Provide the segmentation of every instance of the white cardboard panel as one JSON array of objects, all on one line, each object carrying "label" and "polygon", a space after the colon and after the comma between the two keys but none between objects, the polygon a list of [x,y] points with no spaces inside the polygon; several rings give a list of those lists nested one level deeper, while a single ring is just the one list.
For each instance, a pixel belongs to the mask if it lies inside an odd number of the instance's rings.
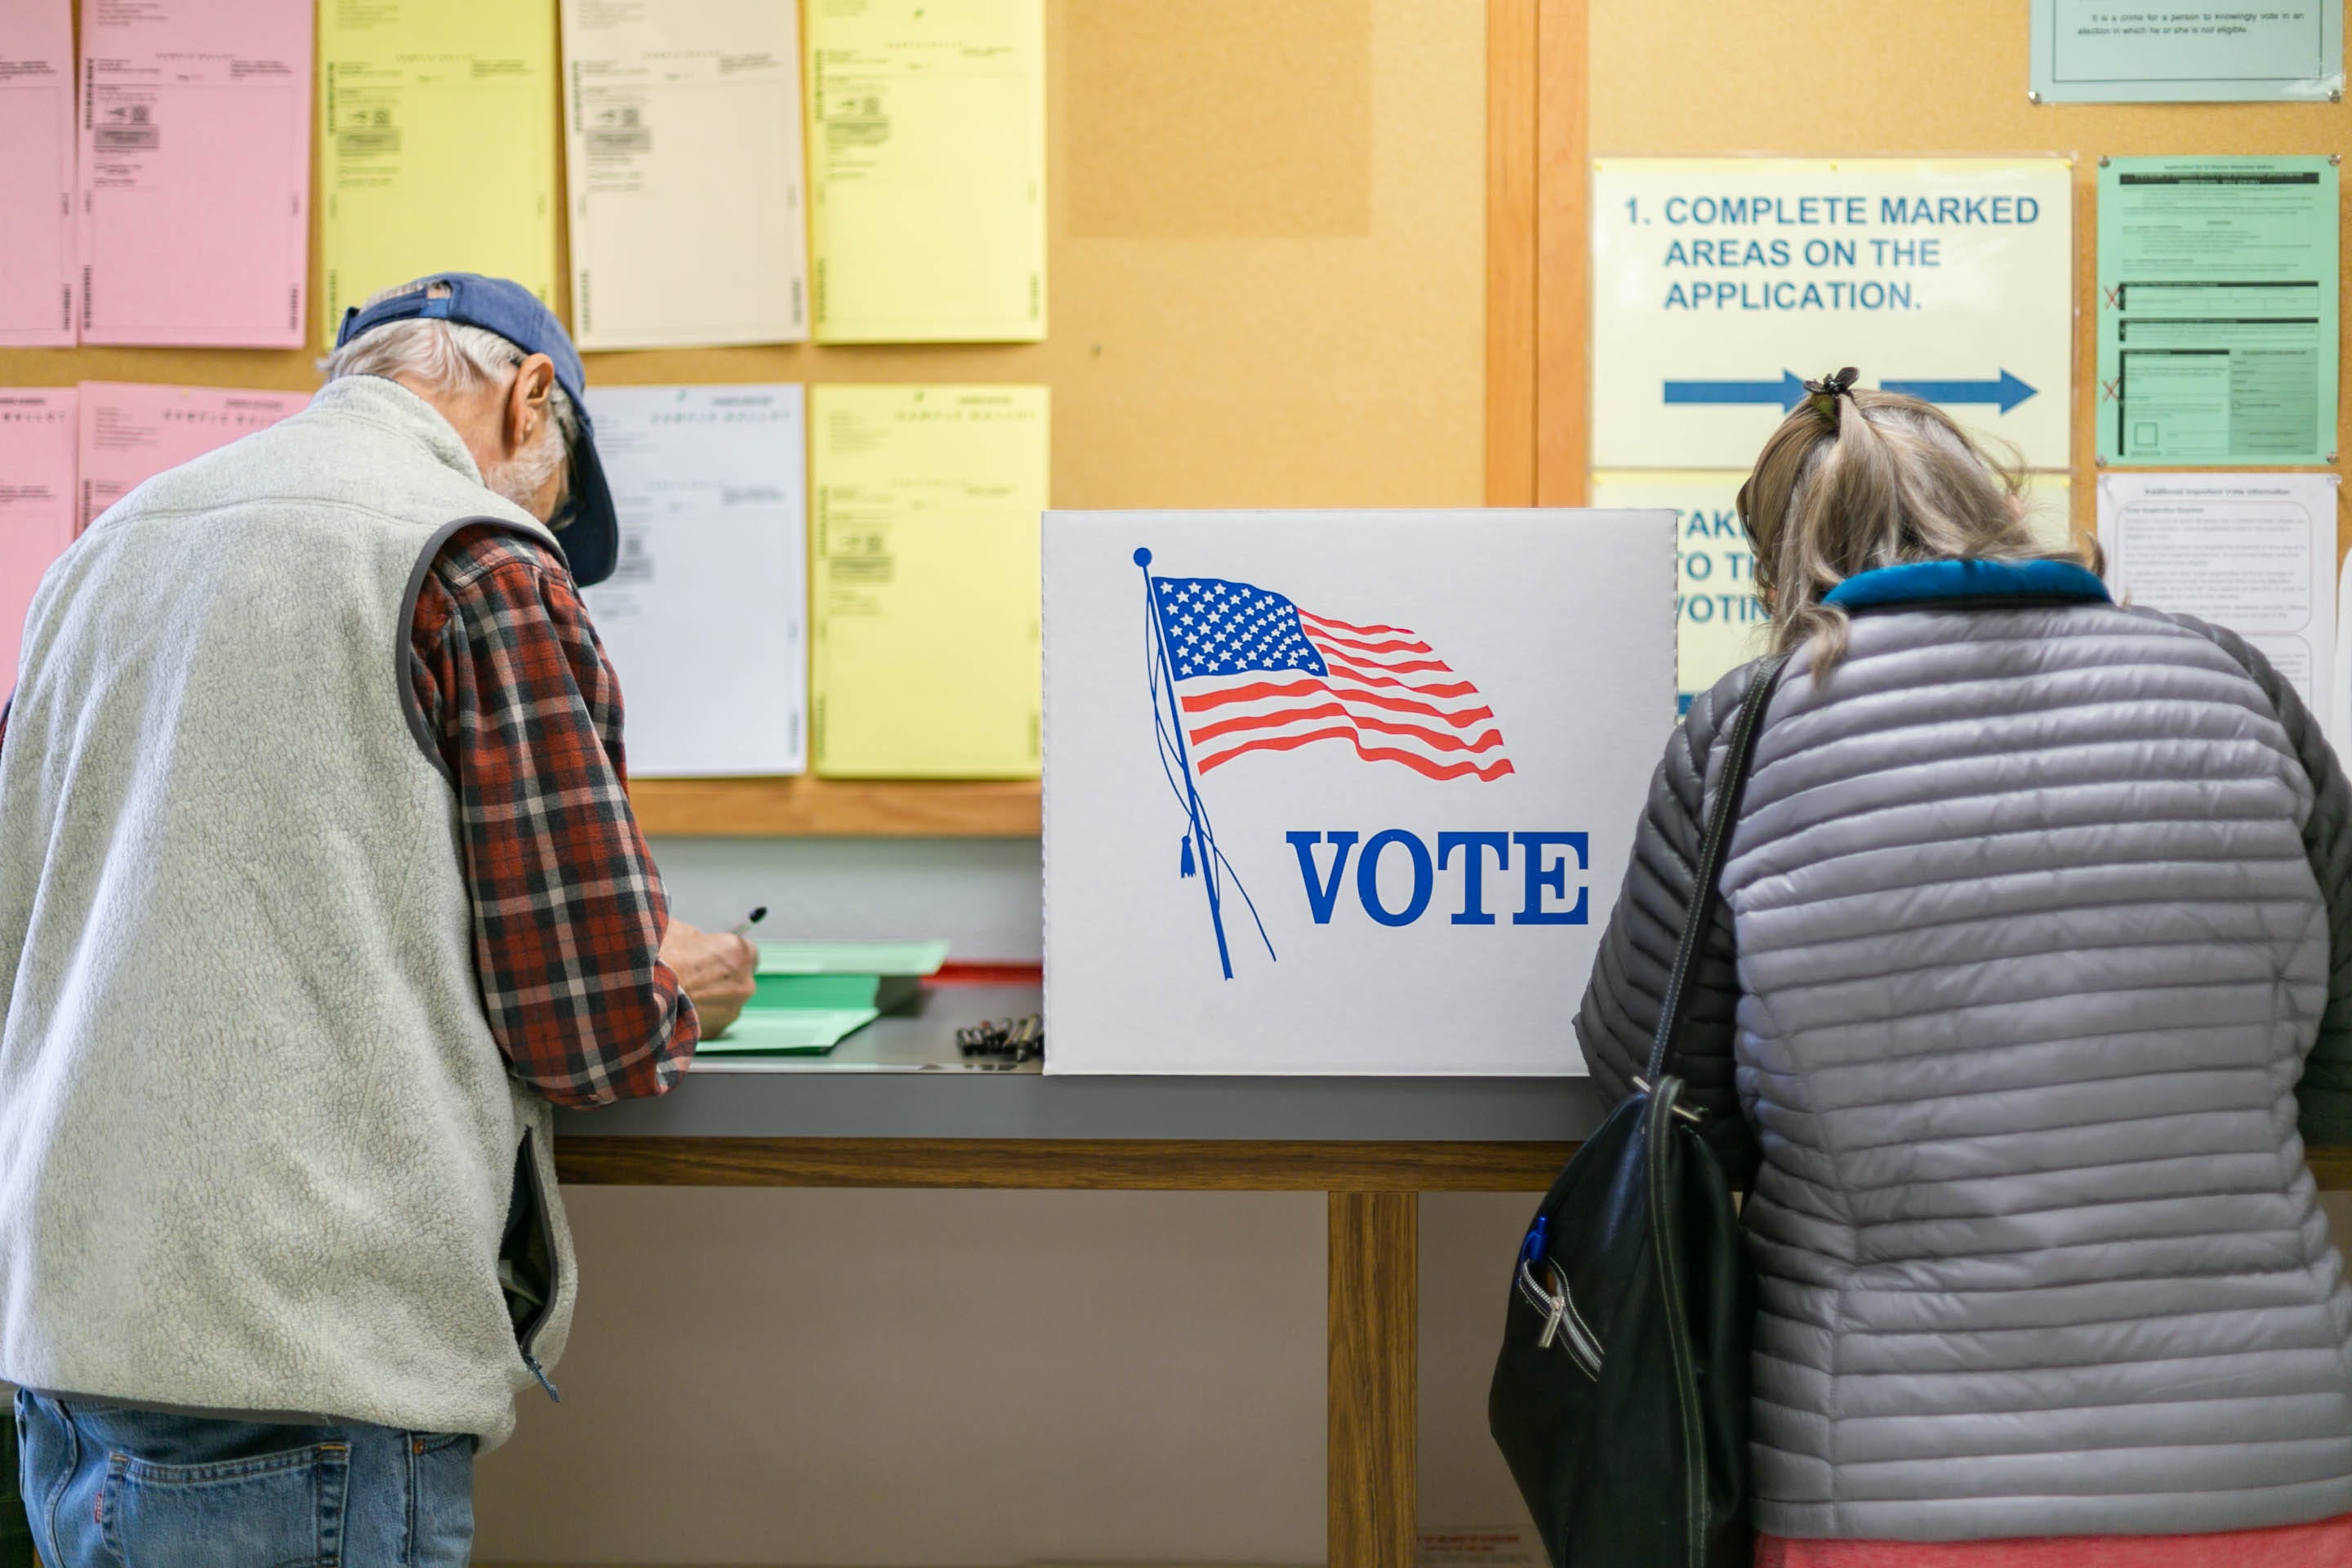
[{"label": "white cardboard panel", "polygon": [[[1570,1023],[1622,878],[1674,692],[1675,542],[1671,511],[1048,512],[1044,526],[1045,649],[1045,955],[1051,1073],[1564,1075],[1582,1072]],[[1239,642],[1223,633],[1235,602],[1252,632]],[[1452,721],[1368,700],[1367,695],[1451,712]],[[1245,739],[1297,742],[1241,751]]]}]

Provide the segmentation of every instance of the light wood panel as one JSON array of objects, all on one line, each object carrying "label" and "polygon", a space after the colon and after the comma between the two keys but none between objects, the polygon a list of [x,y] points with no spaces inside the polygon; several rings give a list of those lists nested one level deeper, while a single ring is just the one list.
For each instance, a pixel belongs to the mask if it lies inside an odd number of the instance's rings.
[{"label": "light wood panel", "polygon": [[1537,209],[1539,261],[1537,312],[1536,501],[1542,506],[1581,506],[1587,499],[1591,414],[1589,361],[1590,275],[1590,192],[1587,96],[1590,0],[1541,0],[1538,38],[1539,173]]},{"label": "light wood panel", "polygon": [[1418,1198],[1411,1193],[1333,1193],[1328,1199],[1328,1466],[1327,1559],[1336,1568],[1412,1568],[1417,1557]]},{"label": "light wood panel", "polygon": [[1537,199],[1539,149],[1539,0],[1488,0],[1486,99],[1487,113],[1486,416],[1487,506],[1532,506],[1537,491],[1538,245]]},{"label": "light wood panel", "polygon": [[642,829],[648,834],[689,837],[1015,837],[1038,836],[1041,825],[1041,786],[1032,781],[911,782],[756,777],[751,778],[636,780],[630,795]]}]

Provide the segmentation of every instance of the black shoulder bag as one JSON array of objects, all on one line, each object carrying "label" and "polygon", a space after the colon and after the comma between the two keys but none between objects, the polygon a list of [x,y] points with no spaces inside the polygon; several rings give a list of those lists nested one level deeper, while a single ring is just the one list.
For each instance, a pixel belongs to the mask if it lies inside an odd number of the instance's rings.
[{"label": "black shoulder bag", "polygon": [[1747,1445],[1754,1279],[1727,1180],[1697,1130],[1698,1114],[1678,1103],[1684,1083],[1668,1070],[1691,973],[1715,911],[1719,875],[1763,711],[1786,656],[1757,664],[1728,740],[1722,777],[1694,873],[1693,899],[1663,1000],[1645,1079],[1570,1162],[1539,1206],[1518,1256],[1489,1404],[1490,1426],[1558,1568],[1743,1568],[1752,1559]]}]

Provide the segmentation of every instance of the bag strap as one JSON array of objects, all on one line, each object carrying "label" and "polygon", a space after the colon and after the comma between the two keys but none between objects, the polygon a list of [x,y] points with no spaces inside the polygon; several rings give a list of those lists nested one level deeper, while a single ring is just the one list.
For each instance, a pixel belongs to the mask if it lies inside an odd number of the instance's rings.
[{"label": "bag strap", "polygon": [[1661,1005],[1656,1031],[1646,1068],[1646,1087],[1654,1089],[1663,1076],[1686,998],[1688,979],[1715,913],[1722,864],[1752,759],[1756,734],[1774,686],[1790,656],[1784,652],[1756,662],[1729,736],[1719,785],[1694,868],[1693,896]]}]

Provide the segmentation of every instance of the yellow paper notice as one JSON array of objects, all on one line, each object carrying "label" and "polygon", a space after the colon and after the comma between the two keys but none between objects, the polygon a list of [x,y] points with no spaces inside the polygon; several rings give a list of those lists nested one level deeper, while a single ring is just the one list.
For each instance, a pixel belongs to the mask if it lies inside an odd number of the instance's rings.
[{"label": "yellow paper notice", "polygon": [[471,0],[321,0],[318,30],[325,341],[331,345],[342,311],[376,290],[439,268],[512,278],[551,307],[558,266],[556,234],[555,19],[552,5]]},{"label": "yellow paper notice", "polygon": [[812,388],[813,603],[812,764],[820,775],[880,777],[1035,777],[1041,770],[1040,516],[1048,502],[1048,389],[1041,386],[822,385]]},{"label": "yellow paper notice", "polygon": [[1043,0],[822,0],[807,8],[807,55],[815,339],[822,342],[1038,341],[1044,337],[1045,248]]}]

